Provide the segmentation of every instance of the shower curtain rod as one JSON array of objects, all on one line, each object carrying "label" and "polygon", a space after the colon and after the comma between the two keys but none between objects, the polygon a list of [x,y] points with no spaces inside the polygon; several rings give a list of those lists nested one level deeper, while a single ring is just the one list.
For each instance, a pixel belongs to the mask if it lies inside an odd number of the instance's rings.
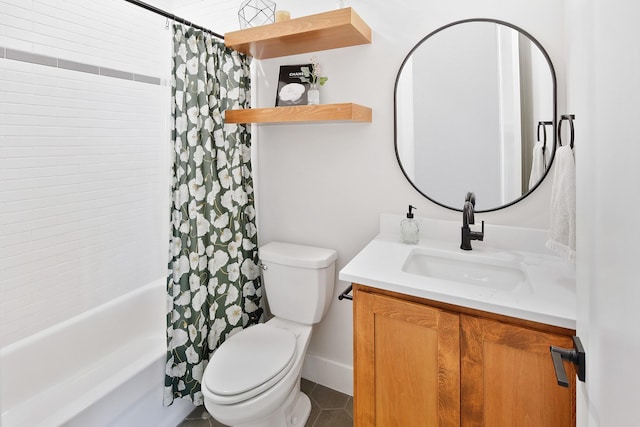
[{"label": "shower curtain rod", "polygon": [[214,36],[220,39],[224,40],[224,36],[217,33],[204,27],[195,24],[189,21],[170,13],[156,7],[148,4],[141,1],[135,0],[125,0],[125,1],[150,11],[165,17],[172,20],[192,27],[201,30]]}]

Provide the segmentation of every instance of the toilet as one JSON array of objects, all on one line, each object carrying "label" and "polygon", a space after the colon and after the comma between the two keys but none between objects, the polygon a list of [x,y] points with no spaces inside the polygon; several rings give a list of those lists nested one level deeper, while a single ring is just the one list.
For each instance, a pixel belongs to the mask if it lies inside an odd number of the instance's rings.
[{"label": "toilet", "polygon": [[301,370],[312,332],[313,325],[321,321],[328,309],[333,295],[337,254],[335,250],[278,242],[272,242],[259,248],[259,257],[263,265],[263,284],[270,310],[274,317],[265,323],[252,326],[241,331],[226,340],[213,354],[203,374],[202,389],[205,407],[211,415],[221,423],[235,427],[301,427],[305,425],[311,410],[310,399],[300,391]]}]

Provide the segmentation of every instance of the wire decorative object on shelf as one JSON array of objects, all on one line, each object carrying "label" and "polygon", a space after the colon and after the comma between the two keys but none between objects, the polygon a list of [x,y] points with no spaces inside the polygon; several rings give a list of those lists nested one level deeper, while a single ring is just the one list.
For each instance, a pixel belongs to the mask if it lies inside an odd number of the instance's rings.
[{"label": "wire decorative object on shelf", "polygon": [[241,4],[238,14],[240,26],[241,29],[251,28],[275,22],[276,7],[276,3],[269,0],[244,0]]}]

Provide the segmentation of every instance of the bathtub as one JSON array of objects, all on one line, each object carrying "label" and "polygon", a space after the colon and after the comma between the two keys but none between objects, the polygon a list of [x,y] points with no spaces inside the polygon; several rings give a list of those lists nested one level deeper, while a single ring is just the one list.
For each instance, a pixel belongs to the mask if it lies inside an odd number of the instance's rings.
[{"label": "bathtub", "polygon": [[165,280],[161,279],[82,314],[0,349],[0,423],[1,427],[106,426],[138,427],[153,426],[175,426],[195,407],[184,399],[179,399],[170,407],[162,406],[166,350],[165,329]]}]

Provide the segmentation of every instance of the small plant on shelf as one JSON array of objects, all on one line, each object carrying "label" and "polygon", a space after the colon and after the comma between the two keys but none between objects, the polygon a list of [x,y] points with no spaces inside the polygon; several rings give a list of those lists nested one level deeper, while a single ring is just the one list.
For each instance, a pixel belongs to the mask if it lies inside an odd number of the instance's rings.
[{"label": "small plant on shelf", "polygon": [[321,74],[321,69],[319,64],[316,58],[312,56],[311,61],[311,67],[301,67],[301,70],[305,76],[301,77],[301,81],[305,82],[310,83],[311,87],[317,89],[319,85],[322,86],[328,81],[328,77],[319,75]]}]

